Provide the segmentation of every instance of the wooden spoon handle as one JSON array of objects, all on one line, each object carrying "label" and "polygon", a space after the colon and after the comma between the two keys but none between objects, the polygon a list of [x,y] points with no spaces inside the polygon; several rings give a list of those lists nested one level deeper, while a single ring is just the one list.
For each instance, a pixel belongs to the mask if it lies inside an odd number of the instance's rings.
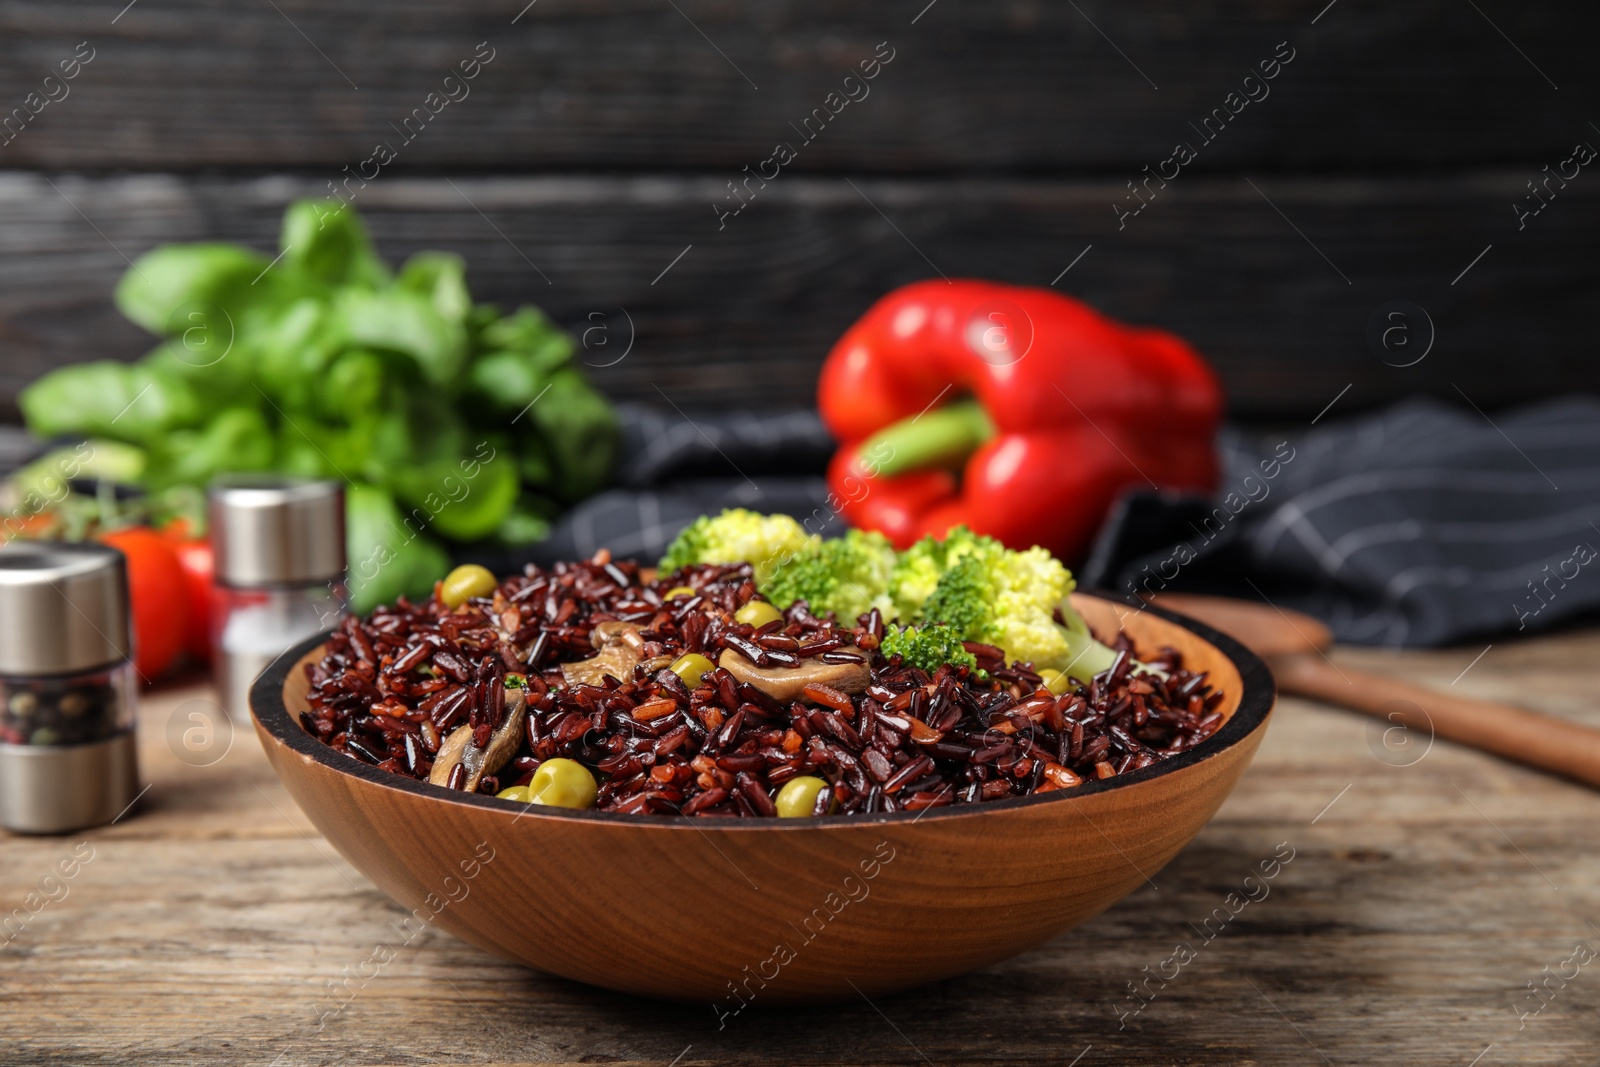
[{"label": "wooden spoon handle", "polygon": [[1280,690],[1371,714],[1413,730],[1424,732],[1600,787],[1600,730],[1518,707],[1449,695],[1416,684],[1336,666],[1314,653],[1274,657],[1270,662]]}]

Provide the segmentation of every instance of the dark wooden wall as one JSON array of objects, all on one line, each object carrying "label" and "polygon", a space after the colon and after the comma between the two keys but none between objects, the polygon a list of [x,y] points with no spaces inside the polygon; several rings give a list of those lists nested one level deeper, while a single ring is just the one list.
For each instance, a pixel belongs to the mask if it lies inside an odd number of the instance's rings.
[{"label": "dark wooden wall", "polygon": [[[127,260],[166,240],[226,239],[270,247],[284,203],[320,191],[390,141],[399,157],[355,197],[387,257],[437,246],[467,255],[475,294],[504,304],[535,301],[567,323],[608,322],[610,345],[593,353],[594,379],[617,398],[782,405],[810,402],[816,369],[833,338],[882,291],[936,273],[1057,286],[1126,319],[1181,331],[1216,363],[1241,417],[1313,416],[1350,383],[1340,411],[1423,390],[1489,407],[1600,384],[1590,328],[1600,286],[1600,177],[1584,169],[1520,227],[1512,205],[1581,141],[1600,146],[1593,51],[1600,15],[1591,5],[1515,5],[1504,0],[1127,2],[766,0],[551,0],[461,3],[162,0],[17,0],[0,5],[0,117],[11,111],[86,40],[95,58],[0,151],[0,414],[29,379],[63,361],[140,354],[149,341],[111,308],[110,291]],[[1385,365],[1366,339],[1375,312],[1402,298],[1426,309],[1437,337],[1426,359],[1406,369]],[[392,129],[482,43],[494,51],[464,99],[445,108],[408,144]],[[812,143],[793,128],[885,41],[894,58]],[[1208,144],[1193,129],[1264,60],[1293,53],[1274,80]],[[799,156],[720,229],[713,203],[784,140]],[[1198,157],[1123,226],[1111,206],[1185,140]]]}]

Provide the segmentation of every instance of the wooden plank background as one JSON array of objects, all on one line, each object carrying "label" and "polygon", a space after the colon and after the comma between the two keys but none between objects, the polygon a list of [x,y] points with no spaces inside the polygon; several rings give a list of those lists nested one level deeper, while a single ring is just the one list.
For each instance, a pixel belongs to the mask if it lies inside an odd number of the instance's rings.
[{"label": "wooden plank background", "polygon": [[[1600,78],[1589,52],[1600,18],[1592,8],[1429,1],[1399,9],[1370,0],[1226,0],[1194,6],[921,0],[876,4],[632,0],[362,4],[350,2],[227,5],[211,0],[18,1],[0,6],[0,119],[21,106],[63,58],[94,52],[68,90],[0,144],[0,417],[15,417],[15,391],[49,366],[91,357],[135,358],[150,342],[110,307],[110,289],[130,258],[168,240],[226,239],[270,247],[282,206],[357,167],[460,61],[493,51],[465,98],[444,108],[356,198],[387,257],[435,246],[467,255],[476,294],[508,304],[535,300],[569,325],[609,322],[607,363],[631,333],[629,358],[594,375],[612,395],[662,403],[805,404],[830,341],[887,287],[939,273],[1051,284],[1126,319],[1182,331],[1217,364],[1239,417],[1314,415],[1348,384],[1348,411],[1419,390],[1492,407],[1600,383],[1600,364],[1586,356],[1600,270],[1588,244],[1597,215],[1595,180],[1582,173],[1521,229],[1511,205],[1580,141],[1600,142],[1584,108]],[[1428,360],[1403,370],[1382,363],[1365,339],[1373,314],[1397,298],[1422,305],[1438,335]],[[894,59],[811,143],[793,130],[860,61],[891,48]],[[780,140],[800,144],[799,157],[721,229],[713,205]],[[1183,141],[1199,146],[1198,159],[1120,228],[1113,203],[1135,206],[1126,185]],[[1262,61],[1294,55],[1210,144],[1193,129]]]}]

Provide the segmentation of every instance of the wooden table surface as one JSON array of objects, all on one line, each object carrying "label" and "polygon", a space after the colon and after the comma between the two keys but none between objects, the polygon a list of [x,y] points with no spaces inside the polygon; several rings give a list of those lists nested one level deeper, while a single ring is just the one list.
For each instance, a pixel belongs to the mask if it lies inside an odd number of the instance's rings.
[{"label": "wooden table surface", "polygon": [[[1595,1063],[1600,1015],[1600,795],[1426,738],[1385,737],[1363,717],[1285,699],[1254,764],[1216,819],[1149,885],[1088,924],[1005,964],[899,996],[817,1009],[748,1011],[719,1031],[713,1010],[654,1004],[530,973],[430,929],[374,973],[367,961],[404,914],[322,841],[273,777],[252,734],[193,753],[181,741],[210,692],[197,684],[147,695],[141,718],[141,767],[150,787],[140,806],[114,826],[64,838],[1,837],[0,915],[13,914],[12,930],[0,930],[0,1063],[179,1064],[655,1063],[956,1064],[1389,1064],[1468,1065]],[[1342,649],[1335,660],[1457,689],[1595,723],[1600,630],[1517,642],[1421,654]],[[1245,906],[1246,878],[1262,859],[1293,849],[1293,860]],[[330,981],[355,991],[345,1011],[318,1030]],[[1177,971],[1147,1004],[1130,996],[1130,983]],[[69,880],[44,881],[73,852],[89,857]],[[1170,962],[1180,942],[1194,954],[1180,969]]]}]

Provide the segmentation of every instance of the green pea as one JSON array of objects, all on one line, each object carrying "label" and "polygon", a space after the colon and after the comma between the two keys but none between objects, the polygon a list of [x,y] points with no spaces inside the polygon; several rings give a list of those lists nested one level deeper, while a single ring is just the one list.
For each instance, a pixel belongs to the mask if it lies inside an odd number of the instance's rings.
[{"label": "green pea", "polygon": [[505,799],[523,803],[529,802],[530,798],[528,786],[511,786],[500,791],[495,795],[501,799]]},{"label": "green pea", "polygon": [[782,818],[807,817],[812,815],[818,794],[829,784],[823,779],[812,776],[799,776],[788,781],[781,787],[774,801],[778,816]]},{"label": "green pea", "polygon": [[590,771],[578,762],[563,758],[555,758],[542,762],[527,787],[529,803],[577,809],[585,809],[594,806],[599,787]]},{"label": "green pea", "polygon": [[773,621],[781,620],[783,615],[774,605],[766,601],[752,600],[741,607],[734,613],[736,621],[759,628]]},{"label": "green pea", "polygon": [[1050,668],[1046,668],[1039,671],[1042,684],[1052,693],[1058,696],[1065,694],[1071,686],[1070,679],[1063,672]]},{"label": "green pea", "polygon": [[705,674],[714,669],[714,665],[710,659],[698,653],[687,653],[677,658],[670,666],[670,670],[679,676],[686,686],[691,689],[699,686]]},{"label": "green pea", "polygon": [[663,601],[668,601],[678,597],[691,597],[696,595],[696,591],[693,587],[680,585],[669,589],[663,596]]},{"label": "green pea", "polygon": [[498,584],[496,578],[487,568],[474,564],[464,564],[453,569],[444,580],[440,592],[441,599],[446,606],[455,609],[470,599],[492,595]]}]

